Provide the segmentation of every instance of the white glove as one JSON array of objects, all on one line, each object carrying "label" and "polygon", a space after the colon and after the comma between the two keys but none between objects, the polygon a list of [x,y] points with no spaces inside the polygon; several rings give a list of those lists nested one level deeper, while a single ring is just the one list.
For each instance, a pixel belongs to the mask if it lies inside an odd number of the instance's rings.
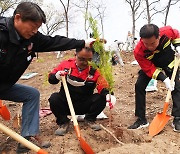
[{"label": "white glove", "polygon": [[97,40],[93,38],[88,38],[90,39],[85,40],[85,47],[92,47],[93,43]]},{"label": "white glove", "polygon": [[168,76],[163,82],[164,82],[167,89],[171,91],[175,90],[174,89],[175,83],[174,81],[172,84],[170,80]]},{"label": "white glove", "polygon": [[113,108],[116,102],[116,97],[114,95],[108,94],[106,96],[106,106],[108,106],[111,110]]},{"label": "white glove", "polygon": [[180,46],[177,46],[175,50],[176,50],[176,56],[179,57],[180,57]]},{"label": "white glove", "polygon": [[58,71],[58,73],[57,71],[55,75],[56,79],[60,80],[62,75],[63,76],[64,76],[68,74],[68,72],[64,71]]}]

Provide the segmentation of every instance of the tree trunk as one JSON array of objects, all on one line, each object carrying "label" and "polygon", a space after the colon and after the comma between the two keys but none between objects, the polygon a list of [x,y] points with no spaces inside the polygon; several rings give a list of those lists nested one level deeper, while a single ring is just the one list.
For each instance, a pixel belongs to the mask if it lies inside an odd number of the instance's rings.
[{"label": "tree trunk", "polygon": [[65,13],[66,21],[66,37],[68,37],[68,34],[69,30],[68,32],[69,28],[69,24],[67,12]]},{"label": "tree trunk", "polygon": [[151,22],[150,12],[149,7],[149,2],[150,1],[146,0],[147,13],[147,20],[149,25]]},{"label": "tree trunk", "polygon": [[167,19],[170,7],[171,3],[171,0],[169,0],[166,12],[164,25],[166,26],[167,24]]},{"label": "tree trunk", "polygon": [[133,14],[132,17],[133,24],[132,29],[133,42],[132,45],[133,51],[135,47],[134,39],[135,37],[135,26],[136,28],[135,22],[136,24],[135,18],[135,14]]}]

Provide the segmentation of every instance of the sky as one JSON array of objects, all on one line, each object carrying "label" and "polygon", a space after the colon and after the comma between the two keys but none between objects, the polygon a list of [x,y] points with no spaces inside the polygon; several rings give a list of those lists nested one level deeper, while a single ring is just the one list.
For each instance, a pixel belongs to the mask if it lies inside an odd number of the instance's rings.
[{"label": "sky", "polygon": [[[103,0],[104,4],[105,2],[107,7],[106,9],[104,23],[104,36],[107,41],[113,42],[114,40],[125,41],[127,36],[128,31],[132,31],[132,21],[130,13],[130,8],[129,4],[125,3],[125,0]],[[83,19],[82,15],[79,14],[79,19],[77,18],[72,22],[74,23],[70,25],[69,30],[70,28],[69,37],[74,37],[80,39],[85,39],[84,27]],[[177,29],[180,30],[180,1],[179,4],[171,7],[170,10],[168,18],[168,25],[172,26],[172,27]],[[137,20],[136,27],[136,36],[138,39],[139,35],[139,31],[142,26],[147,23],[146,20],[141,18]],[[164,19],[163,15],[159,15],[155,17],[152,23],[153,23],[159,26],[160,27],[164,25],[162,23]],[[55,5],[60,4],[59,0],[52,0],[57,4]],[[64,33],[62,29],[59,33],[62,35],[65,35],[65,31]],[[169,0],[163,0],[164,4]]]}]

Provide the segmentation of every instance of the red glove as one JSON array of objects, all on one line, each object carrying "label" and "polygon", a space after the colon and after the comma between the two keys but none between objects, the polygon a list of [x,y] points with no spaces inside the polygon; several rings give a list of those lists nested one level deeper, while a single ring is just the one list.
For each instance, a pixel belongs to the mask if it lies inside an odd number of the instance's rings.
[{"label": "red glove", "polygon": [[62,75],[63,76],[64,76],[68,74],[68,72],[64,71],[58,71],[58,73],[57,71],[55,75],[56,79],[60,80]]}]

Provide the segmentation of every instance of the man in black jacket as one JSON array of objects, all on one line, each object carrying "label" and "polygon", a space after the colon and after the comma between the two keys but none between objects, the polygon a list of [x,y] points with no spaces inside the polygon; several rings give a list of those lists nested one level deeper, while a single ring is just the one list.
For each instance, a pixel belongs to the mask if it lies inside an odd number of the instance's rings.
[{"label": "man in black jacket", "polygon": [[[22,126],[21,135],[26,138],[29,139],[39,134],[39,106],[40,94],[38,90],[32,87],[21,85],[16,83],[21,76],[25,71],[35,56],[35,52],[63,51],[75,48],[80,48],[92,45],[93,39],[84,41],[84,40],[69,39],[69,38],[61,36],[57,36],[53,37],[44,35],[39,32],[38,29],[42,24],[46,22],[46,17],[42,9],[38,5],[31,2],[21,2],[17,7],[14,12],[13,17],[8,18],[0,17],[0,74],[0,99],[4,100],[8,100],[16,102],[23,102],[22,115]],[[19,143],[17,151],[18,153],[23,152],[28,150]]]}]

